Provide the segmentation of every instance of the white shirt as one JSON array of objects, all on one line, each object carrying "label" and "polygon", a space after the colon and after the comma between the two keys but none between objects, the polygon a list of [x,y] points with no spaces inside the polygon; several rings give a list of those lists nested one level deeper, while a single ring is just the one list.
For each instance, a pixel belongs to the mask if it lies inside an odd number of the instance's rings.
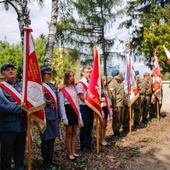
[{"label": "white shirt", "polygon": [[[84,87],[81,83],[78,83],[76,87],[77,91],[77,94],[83,94],[85,98],[86,94],[86,91]],[[83,77],[80,81],[82,81],[88,88],[88,83],[86,78]],[[79,99],[80,105],[86,105],[83,101]]]}]

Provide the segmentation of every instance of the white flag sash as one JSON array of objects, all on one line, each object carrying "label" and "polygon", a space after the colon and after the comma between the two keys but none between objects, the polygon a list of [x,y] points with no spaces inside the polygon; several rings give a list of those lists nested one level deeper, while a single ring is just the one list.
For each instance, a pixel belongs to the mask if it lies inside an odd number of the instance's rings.
[{"label": "white flag sash", "polygon": [[45,83],[43,83],[44,89],[44,90],[48,95],[51,99],[51,100],[54,105],[56,109],[57,110],[58,110],[57,103],[57,99],[56,95],[52,89]]},{"label": "white flag sash", "polygon": [[4,81],[5,82],[1,82],[0,84],[0,88],[1,87],[10,94],[13,99],[19,104],[21,104],[21,95],[13,86],[8,83]]}]

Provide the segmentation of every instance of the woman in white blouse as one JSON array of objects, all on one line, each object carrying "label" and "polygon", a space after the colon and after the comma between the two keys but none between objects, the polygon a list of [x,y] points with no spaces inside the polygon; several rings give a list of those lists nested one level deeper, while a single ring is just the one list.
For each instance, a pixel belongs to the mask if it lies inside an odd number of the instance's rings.
[{"label": "woman in white blouse", "polygon": [[65,126],[65,141],[66,147],[68,154],[68,158],[71,160],[75,160],[75,158],[79,156],[79,155],[75,153],[75,147],[76,143],[77,131],[78,124],[82,125],[83,124],[81,114],[79,109],[79,105],[78,100],[77,93],[75,85],[75,81],[74,74],[73,72],[68,70],[68,71],[65,72],[64,77],[64,81],[63,85],[60,89],[59,96],[61,113],[63,122]]}]

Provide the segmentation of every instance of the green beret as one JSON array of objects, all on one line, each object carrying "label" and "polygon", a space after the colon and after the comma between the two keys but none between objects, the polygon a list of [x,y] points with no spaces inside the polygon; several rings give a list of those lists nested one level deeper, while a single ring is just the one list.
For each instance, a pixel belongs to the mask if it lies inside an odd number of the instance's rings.
[{"label": "green beret", "polygon": [[119,70],[113,70],[111,74],[112,76],[113,77],[119,74]]},{"label": "green beret", "polygon": [[135,76],[136,75],[140,74],[138,70],[136,70],[135,72]]}]

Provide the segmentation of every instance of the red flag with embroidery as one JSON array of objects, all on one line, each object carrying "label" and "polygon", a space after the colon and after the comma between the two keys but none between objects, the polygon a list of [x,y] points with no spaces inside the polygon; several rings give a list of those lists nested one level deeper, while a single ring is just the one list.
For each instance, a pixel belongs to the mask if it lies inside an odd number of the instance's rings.
[{"label": "red flag with embroidery", "polygon": [[153,52],[154,58],[154,66],[152,76],[153,74],[152,81],[152,88],[154,92],[154,94],[160,101],[162,96],[161,93],[161,75],[159,67],[158,59],[156,53],[156,51]]},{"label": "red flag with embroidery", "polygon": [[38,62],[34,47],[33,41],[31,37],[31,35],[32,29],[28,28],[24,28],[24,49],[23,68],[23,79],[22,96],[21,101],[22,109],[26,111],[28,115],[29,113],[30,118],[34,120],[38,126],[39,130],[43,133],[45,131],[46,127],[46,119],[44,111],[45,104],[43,87],[42,82],[39,65]]},{"label": "red flag with embroidery", "polygon": [[87,105],[93,110],[94,110],[95,114],[96,112],[97,114],[102,120],[102,116],[101,111],[102,111],[100,99],[101,97],[101,87],[100,70],[100,58],[98,50],[95,47],[94,49],[94,59],[92,72],[90,78],[90,80],[86,95],[85,97],[85,101],[86,105]]}]

